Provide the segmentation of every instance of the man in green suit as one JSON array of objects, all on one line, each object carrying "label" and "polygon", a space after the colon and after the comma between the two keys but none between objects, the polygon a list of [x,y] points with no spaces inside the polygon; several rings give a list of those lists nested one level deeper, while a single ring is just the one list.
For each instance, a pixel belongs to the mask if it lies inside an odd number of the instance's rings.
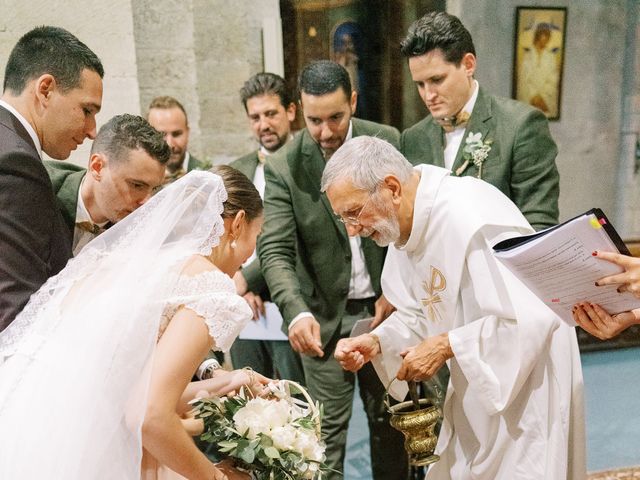
[{"label": "man in green suit", "polygon": [[196,159],[188,150],[189,128],[186,111],[180,102],[171,96],[161,96],[153,99],[148,108],[147,120],[157,130],[164,134],[164,138],[171,150],[171,156],[166,166],[166,172],[165,183],[171,183],[191,170],[206,170],[212,167],[210,163]]},{"label": "man in green suit", "polygon": [[107,226],[122,219],[147,201],[164,180],[165,165],[169,159],[170,151],[161,134],[157,131],[142,117],[126,114],[113,117],[100,129],[93,143],[87,169],[72,164],[46,160],[44,164],[51,180],[58,204],[67,228],[75,255]]},{"label": "man in green suit", "polygon": [[476,66],[475,48],[470,34],[457,17],[441,12],[432,12],[414,22],[402,44],[402,53],[407,57],[412,78],[429,112],[424,119],[402,133],[400,150],[412,164],[426,163],[448,168],[457,176],[472,175],[481,178],[497,187],[517,205],[532,226],[538,230],[558,223],[559,177],[555,162],[557,148],[550,134],[547,119],[541,111],[516,101],[491,95],[478,85],[474,77]]},{"label": "man in green suit", "polygon": [[[272,297],[282,313],[285,330],[294,349],[301,353],[306,383],[312,396],[324,405],[323,433],[327,446],[327,462],[330,467],[342,471],[356,376],[343,370],[333,356],[337,340],[349,336],[356,320],[376,317],[372,323],[378,324],[393,310],[381,293],[380,278],[385,252],[370,239],[349,238],[345,226],[334,214],[325,194],[320,192],[320,181],[326,160],[349,138],[361,135],[378,136],[398,145],[399,135],[396,129],[352,117],[356,107],[357,95],[352,89],[347,71],[336,63],[322,60],[304,67],[299,79],[300,98],[306,128],[265,163],[265,223],[258,245],[261,267]],[[383,401],[385,390],[372,368],[357,373],[360,392],[369,421],[373,478],[382,480],[405,479],[407,475],[406,455],[403,449],[401,435],[391,427]],[[342,479],[342,473],[332,473],[325,478]]]},{"label": "man in green suit", "polygon": [[[293,351],[287,337],[281,331],[282,317],[275,304],[270,302],[269,292],[262,274],[258,258],[254,254],[234,277],[239,295],[243,295],[254,311],[254,321],[243,330],[232,346],[230,352],[233,365],[237,367],[248,367],[270,378],[283,378],[304,384],[304,376],[300,356],[297,352]],[[258,73],[247,80],[240,91],[241,99],[247,115],[252,132],[260,145],[258,149],[234,161],[230,165],[245,174],[254,184],[264,198],[264,162],[269,156],[277,151],[291,139],[291,126],[296,114],[296,106],[283,78],[273,73]]]}]

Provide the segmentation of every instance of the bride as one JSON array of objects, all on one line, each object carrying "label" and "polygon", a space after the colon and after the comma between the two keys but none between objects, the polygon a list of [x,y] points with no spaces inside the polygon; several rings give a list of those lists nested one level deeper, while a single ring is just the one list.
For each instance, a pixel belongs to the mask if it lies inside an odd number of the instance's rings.
[{"label": "bride", "polygon": [[188,382],[210,348],[226,351],[251,315],[249,305],[236,294],[231,277],[252,252],[263,221],[261,200],[249,179],[231,169],[221,169],[225,181],[210,172],[192,172],[164,189],[138,210],[92,241],[58,274],[33,295],[24,310],[0,336],[0,479],[130,479],[151,478],[158,463],[189,479],[228,480],[249,478],[225,462],[214,465],[199,451],[181,423],[179,414],[188,410],[187,402],[200,390],[224,394],[251,380],[245,371],[230,372],[195,386]]}]

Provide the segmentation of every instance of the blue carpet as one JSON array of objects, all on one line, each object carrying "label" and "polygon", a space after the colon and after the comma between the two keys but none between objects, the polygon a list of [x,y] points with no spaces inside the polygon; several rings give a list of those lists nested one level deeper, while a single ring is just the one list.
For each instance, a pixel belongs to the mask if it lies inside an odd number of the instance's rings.
[{"label": "blue carpet", "polygon": [[[587,353],[582,355],[583,372],[585,383],[588,471],[596,471],[620,467],[640,465],[640,348]],[[357,391],[354,397],[353,415],[348,433],[344,480],[370,480],[371,476],[367,421],[359,395]]]}]

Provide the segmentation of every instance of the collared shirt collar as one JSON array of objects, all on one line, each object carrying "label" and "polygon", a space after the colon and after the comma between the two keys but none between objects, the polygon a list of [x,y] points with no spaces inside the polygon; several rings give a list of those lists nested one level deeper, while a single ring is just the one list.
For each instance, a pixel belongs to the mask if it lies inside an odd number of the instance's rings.
[{"label": "collared shirt collar", "polygon": [[6,109],[16,117],[28,132],[36,148],[38,155],[42,160],[42,149],[40,141],[34,129],[28,121],[13,107],[5,101],[0,99],[0,105]]},{"label": "collared shirt collar", "polygon": [[86,174],[81,181],[78,193],[78,197],[76,211],[76,218],[75,223],[85,222],[89,222],[96,225],[100,227],[104,227],[108,222],[96,223],[91,217],[84,203],[82,196],[82,189],[86,178]]},{"label": "collared shirt collar", "polygon": [[185,157],[183,161],[182,168],[183,172],[188,172],[188,167],[190,158],[190,154],[188,150],[185,154]]},{"label": "collared shirt collar", "polygon": [[478,96],[479,90],[479,85],[478,81],[474,79],[474,91],[470,98],[464,106],[463,105],[462,111],[470,112],[468,113],[471,114],[475,105]]},{"label": "collared shirt collar", "polygon": [[345,142],[351,139],[353,135],[353,124],[351,119],[349,123],[349,128],[347,134],[347,135],[345,138]]}]

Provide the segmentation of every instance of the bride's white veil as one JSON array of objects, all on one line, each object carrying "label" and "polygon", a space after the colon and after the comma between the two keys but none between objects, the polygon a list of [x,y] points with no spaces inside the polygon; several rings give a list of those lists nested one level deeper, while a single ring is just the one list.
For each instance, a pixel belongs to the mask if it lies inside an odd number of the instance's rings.
[{"label": "bride's white veil", "polygon": [[194,171],[162,190],[142,207],[92,241],[57,275],[48,280],[31,298],[24,310],[0,336],[0,479],[138,479],[140,475],[141,443],[140,431],[145,405],[150,359],[154,350],[165,299],[175,284],[184,261],[194,253],[209,254],[224,230],[221,214],[226,194],[222,180],[214,174]]}]

